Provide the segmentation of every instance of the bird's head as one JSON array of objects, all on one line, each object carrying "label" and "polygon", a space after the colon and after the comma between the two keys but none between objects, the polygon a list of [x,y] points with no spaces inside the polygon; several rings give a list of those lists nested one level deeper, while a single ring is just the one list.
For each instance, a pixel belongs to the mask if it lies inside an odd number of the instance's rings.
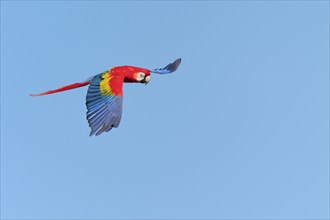
[{"label": "bird's head", "polygon": [[131,83],[135,82],[141,83],[148,84],[150,80],[150,73],[163,74],[168,74],[173,72],[177,70],[177,69],[180,65],[181,61],[180,57],[173,62],[169,64],[163,68],[159,68],[151,70],[146,69],[132,66],[125,66],[117,67],[118,70],[122,70],[125,74],[124,82],[131,82]]},{"label": "bird's head", "polygon": [[150,70],[142,68],[132,67],[131,66],[130,71],[127,72],[125,76],[124,82],[134,82],[148,84],[150,80]]}]

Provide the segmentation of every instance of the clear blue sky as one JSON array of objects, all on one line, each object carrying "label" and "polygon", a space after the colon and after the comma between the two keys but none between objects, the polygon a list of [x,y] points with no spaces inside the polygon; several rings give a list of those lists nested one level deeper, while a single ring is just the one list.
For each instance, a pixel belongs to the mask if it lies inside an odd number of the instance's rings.
[{"label": "clear blue sky", "polygon": [[[1,1],[1,218],[42,218],[109,218],[215,218],[219,219],[242,218],[329,219],[329,1],[282,1],[156,2],[54,1],[50,2],[32,1]],[[114,65],[133,65],[148,68],[162,67],[182,56],[182,66],[172,75],[153,75],[148,85],[129,84],[124,86],[124,111],[120,127],[97,137],[89,137],[89,129],[85,116],[85,98],[87,87],[44,97],[28,97],[29,93],[39,92],[86,79]]]}]

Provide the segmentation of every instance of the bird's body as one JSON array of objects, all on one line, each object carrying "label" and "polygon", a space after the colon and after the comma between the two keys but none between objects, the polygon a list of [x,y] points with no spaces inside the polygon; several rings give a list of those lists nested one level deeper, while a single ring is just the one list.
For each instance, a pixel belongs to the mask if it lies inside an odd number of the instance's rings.
[{"label": "bird's body", "polygon": [[163,68],[151,70],[133,66],[118,66],[110,68],[109,70],[96,75],[83,82],[75,83],[56,89],[37,94],[33,94],[30,96],[40,96],[64,91],[89,85],[86,98],[87,114],[87,118],[91,131],[90,135],[98,135],[104,132],[108,132],[114,127],[118,127],[121,119],[122,110],[123,94],[122,88],[124,83],[143,83],[147,84],[150,80],[150,73],[164,74],[173,72],[177,69],[181,62],[181,58]]}]

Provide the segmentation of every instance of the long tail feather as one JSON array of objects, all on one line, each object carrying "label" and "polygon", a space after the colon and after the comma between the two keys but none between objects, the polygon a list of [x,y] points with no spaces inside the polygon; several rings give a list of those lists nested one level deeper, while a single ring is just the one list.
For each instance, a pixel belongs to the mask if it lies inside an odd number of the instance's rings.
[{"label": "long tail feather", "polygon": [[89,84],[90,84],[91,80],[86,80],[88,81],[77,83],[75,83],[61,87],[57,89],[47,91],[37,94],[30,94],[30,96],[41,96],[55,93],[60,92],[62,92],[68,90],[77,88],[85,86]]}]

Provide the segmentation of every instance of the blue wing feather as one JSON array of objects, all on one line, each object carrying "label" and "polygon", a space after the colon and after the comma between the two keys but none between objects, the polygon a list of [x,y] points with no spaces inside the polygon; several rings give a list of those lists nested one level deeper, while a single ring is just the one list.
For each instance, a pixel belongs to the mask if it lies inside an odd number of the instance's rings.
[{"label": "blue wing feather", "polygon": [[181,62],[181,58],[179,58],[174,61],[174,62],[169,64],[163,68],[161,68],[155,69],[151,71],[152,73],[165,74],[171,73],[177,70]]},{"label": "blue wing feather", "polygon": [[86,96],[87,116],[86,115],[91,131],[90,136],[94,135],[100,135],[101,133],[110,131],[114,127],[118,127],[121,118],[122,112],[122,106],[123,98],[122,96],[102,95],[99,86],[102,79],[102,74],[94,76],[91,82]]}]

